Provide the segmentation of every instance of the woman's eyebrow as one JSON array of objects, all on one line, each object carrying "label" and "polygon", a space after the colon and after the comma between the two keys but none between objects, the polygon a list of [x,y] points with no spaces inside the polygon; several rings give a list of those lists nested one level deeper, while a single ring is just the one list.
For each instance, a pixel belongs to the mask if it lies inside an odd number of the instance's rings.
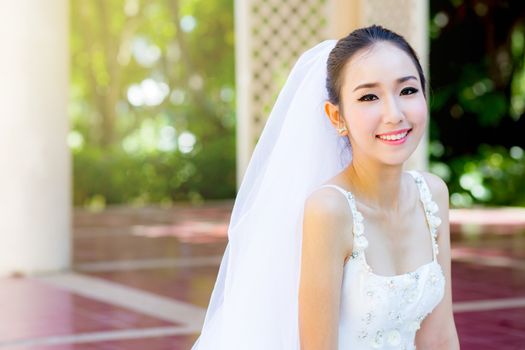
[{"label": "woman's eyebrow", "polygon": [[[355,88],[354,89],[353,91],[364,88],[371,88],[380,85],[376,82],[373,83],[367,83],[359,85]],[[399,78],[396,80],[398,84],[401,83],[405,82],[405,81],[413,79],[417,81],[417,79],[415,76],[409,75],[411,76],[407,76]]]}]

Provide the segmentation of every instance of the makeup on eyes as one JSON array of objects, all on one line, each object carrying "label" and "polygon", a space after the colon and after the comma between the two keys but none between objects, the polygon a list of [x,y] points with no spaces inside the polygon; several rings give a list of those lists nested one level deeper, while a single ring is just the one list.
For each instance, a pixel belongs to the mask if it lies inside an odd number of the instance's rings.
[{"label": "makeup on eyes", "polygon": [[[360,89],[367,88],[371,88],[379,86],[379,83],[377,82],[373,82],[371,83],[367,83],[361,84],[354,88],[353,91],[354,92]],[[415,76],[409,75],[411,76],[407,76],[396,79],[396,83],[399,84],[403,83],[410,80],[414,80],[418,81],[418,80]]]},{"label": "makeup on eyes", "polygon": [[[374,94],[366,94],[357,99],[357,100],[361,102],[366,102],[376,100],[374,99],[369,99],[372,97],[378,97]],[[401,93],[404,91],[410,90],[412,92],[408,94],[402,94],[402,95],[406,96],[407,95],[411,95],[416,93],[420,90],[414,87],[406,87],[401,90]]]}]

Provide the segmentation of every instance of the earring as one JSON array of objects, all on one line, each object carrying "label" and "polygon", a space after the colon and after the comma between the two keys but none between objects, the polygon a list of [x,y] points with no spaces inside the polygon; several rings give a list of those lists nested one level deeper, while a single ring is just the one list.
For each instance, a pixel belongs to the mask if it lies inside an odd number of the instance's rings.
[{"label": "earring", "polygon": [[343,132],[347,130],[346,125],[343,124],[343,127],[339,128],[337,128],[338,133],[342,134]]}]

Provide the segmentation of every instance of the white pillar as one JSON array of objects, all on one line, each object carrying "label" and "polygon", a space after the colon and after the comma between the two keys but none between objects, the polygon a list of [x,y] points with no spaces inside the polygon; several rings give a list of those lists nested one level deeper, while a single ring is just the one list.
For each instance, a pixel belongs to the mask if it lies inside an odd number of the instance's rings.
[{"label": "white pillar", "polygon": [[250,22],[250,2],[246,0],[235,0],[235,32],[236,36],[235,55],[236,62],[235,66],[236,82],[236,99],[237,103],[236,110],[236,164],[237,169],[236,174],[236,187],[239,188],[253,151],[254,145],[253,137],[254,133],[251,106],[250,102],[252,95],[251,52],[251,45],[252,41],[249,34]]},{"label": "white pillar", "polygon": [[0,275],[4,276],[16,273],[26,274],[64,269],[70,267],[70,209],[71,203],[70,156],[66,141],[68,126],[67,110],[69,77],[68,26],[69,9],[67,0],[0,0],[0,42],[2,46],[0,59]]}]

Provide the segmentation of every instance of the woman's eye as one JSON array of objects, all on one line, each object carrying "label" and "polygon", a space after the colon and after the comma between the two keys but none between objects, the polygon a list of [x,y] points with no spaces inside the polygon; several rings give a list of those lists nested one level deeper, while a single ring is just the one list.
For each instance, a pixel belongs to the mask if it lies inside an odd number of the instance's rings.
[{"label": "woman's eye", "polygon": [[401,95],[408,95],[413,94],[419,91],[417,89],[412,87],[407,87],[409,88],[406,88],[401,91]]},{"label": "woman's eye", "polygon": [[372,101],[378,98],[374,95],[372,94],[368,94],[366,95],[365,95],[358,99],[360,101]]}]

